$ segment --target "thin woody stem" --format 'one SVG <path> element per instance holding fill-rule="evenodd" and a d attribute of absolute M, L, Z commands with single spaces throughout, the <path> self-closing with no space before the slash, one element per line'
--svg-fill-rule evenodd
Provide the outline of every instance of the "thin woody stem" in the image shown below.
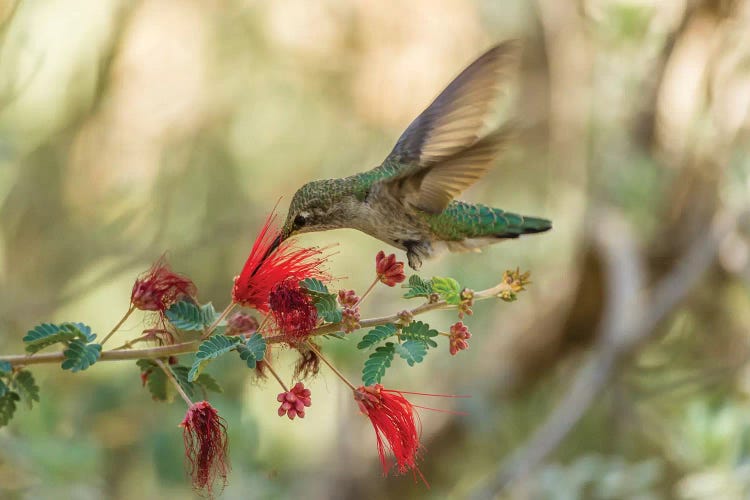
<path fill-rule="evenodd" d="M 135 310 L 135 306 L 131 304 L 128 310 L 125 314 L 120 320 L 104 338 L 101 343 L 102 347 L 112 336 L 125 322 L 133 312 Z"/>
<path fill-rule="evenodd" d="M 122 349 L 110 350 L 102 352 L 99 361 L 110 361 L 150 359 L 193 353 L 197 351 L 201 341 L 190 341 L 176 344 L 139 349 Z M 32 356 L 24 355 L 10 355 L 0 356 L 0 361 L 7 361 L 13 366 L 22 366 L 36 364 L 58 363 L 64 361 L 63 352 L 48 353 L 36 354 Z M 456 305 L 447 304 L 444 300 L 431 303 L 425 303 L 409 311 L 414 316 L 435 310 L 450 309 L 456 309 Z M 503 282 L 493 287 L 475 293 L 474 297 L 475 301 L 483 300 L 495 297 L 502 292 L 510 289 L 510 285 Z M 362 328 L 368 328 L 389 323 L 394 323 L 399 320 L 399 315 L 393 315 L 364 320 L 360 322 Z M 316 336 L 333 334 L 342 330 L 342 323 L 334 323 L 322 326 L 313 331 L 311 335 Z M 282 335 L 266 337 L 266 344 L 284 343 L 288 340 Z"/>
<path fill-rule="evenodd" d="M 312 342 L 306 340 L 307 347 L 314 353 L 347 385 L 354 391 L 356 391 L 356 387 L 336 368 L 329 362 L 315 346 Z"/>
<path fill-rule="evenodd" d="M 170 381 L 173 384 L 177 391 L 190 408 L 193 404 L 193 403 L 180 384 L 169 367 L 159 358 L 155 358 L 154 361 L 162 370 Z"/>
<path fill-rule="evenodd" d="M 273 368 L 269 362 L 264 359 L 266 368 L 267 368 L 282 387 L 283 388 L 285 392 L 290 392 L 288 388 L 277 373 Z"/>
<path fill-rule="evenodd" d="M 373 281 L 364 293 L 355 304 L 352 308 L 355 308 L 361 305 L 364 300 L 374 288 L 380 280 L 378 276 L 377 275 L 374 281 Z"/>
<path fill-rule="evenodd" d="M 233 302 L 228 305 L 220 315 L 206 330 L 201 339 L 207 339 L 211 334 L 214 331 L 221 321 L 225 319 L 231 311 L 235 308 L 237 304 Z"/>

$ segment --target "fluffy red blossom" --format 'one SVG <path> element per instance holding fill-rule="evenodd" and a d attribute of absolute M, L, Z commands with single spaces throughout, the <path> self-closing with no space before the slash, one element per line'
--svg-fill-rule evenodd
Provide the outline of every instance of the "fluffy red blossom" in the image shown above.
<path fill-rule="evenodd" d="M 298 282 L 307 278 L 316 278 L 325 281 L 330 278 L 322 269 L 325 259 L 320 250 L 313 248 L 296 248 L 288 240 L 280 243 L 278 247 L 273 249 L 280 235 L 279 229 L 273 224 L 276 215 L 272 213 L 267 219 L 256 240 L 241 272 L 235 279 L 232 294 L 234 303 L 255 308 L 265 313 L 269 312 L 269 294 L 277 284 L 292 277 Z"/>
<path fill-rule="evenodd" d="M 359 302 L 360 298 L 356 294 L 355 290 L 338 290 L 338 300 L 339 304 L 343 307 L 353 307 Z"/>
<path fill-rule="evenodd" d="M 277 401 L 281 403 L 278 412 L 279 416 L 287 415 L 290 420 L 293 420 L 295 417 L 304 418 L 305 414 L 305 407 L 311 407 L 311 391 L 305 388 L 302 382 L 298 382 L 290 391 L 280 393 L 277 397 Z"/>
<path fill-rule="evenodd" d="M 270 292 L 269 301 L 271 312 L 278 327 L 287 338 L 295 342 L 299 342 L 306 339 L 317 323 L 317 310 L 310 296 L 299 286 L 299 282 L 294 279 L 288 279 L 281 282 Z"/>
<path fill-rule="evenodd" d="M 227 475 L 230 469 L 228 458 L 228 443 L 224 419 L 219 416 L 217 411 L 206 400 L 194 404 L 189 408 L 184 420 L 180 425 L 183 429 L 186 458 L 194 488 L 205 490 L 211 497 L 215 479 L 221 478 L 223 488 L 227 483 Z"/>
<path fill-rule="evenodd" d="M 388 286 L 392 287 L 399 283 L 403 282 L 406 278 L 404 271 L 404 262 L 397 262 L 395 254 L 386 255 L 382 250 L 376 255 L 376 270 L 377 276 L 380 281 Z"/>
<path fill-rule="evenodd" d="M 450 342 L 449 347 L 451 355 L 456 355 L 459 351 L 467 349 L 469 348 L 467 340 L 472 337 L 467 326 L 463 324 L 463 322 L 459 321 L 450 327 Z"/>
<path fill-rule="evenodd" d="M 421 431 L 415 418 L 413 405 L 399 392 L 385 389 L 379 383 L 371 386 L 361 386 L 354 393 L 354 399 L 358 403 L 360 411 L 369 418 L 376 432 L 377 446 L 384 476 L 394 466 L 386 455 L 389 451 L 395 461 L 395 465 L 398 473 L 403 473 L 409 470 L 419 473 L 416 463 L 417 456 L 420 446 L 419 440 Z"/>
<path fill-rule="evenodd" d="M 197 291 L 195 284 L 187 277 L 174 273 L 163 256 L 152 265 L 151 269 L 135 281 L 131 295 L 131 302 L 134 307 L 141 310 L 163 312 L 182 297 L 186 296 L 195 298 Z"/>
<path fill-rule="evenodd" d="M 253 316 L 244 312 L 237 312 L 228 319 L 225 334 L 230 336 L 235 335 L 248 335 L 256 332 L 259 325 L 257 319 Z"/>

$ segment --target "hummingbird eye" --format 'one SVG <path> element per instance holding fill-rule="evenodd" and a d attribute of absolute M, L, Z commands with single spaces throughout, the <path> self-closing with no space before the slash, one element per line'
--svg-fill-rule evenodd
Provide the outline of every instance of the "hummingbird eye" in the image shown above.
<path fill-rule="evenodd" d="M 293 225 L 295 228 L 299 228 L 304 226 L 306 222 L 306 218 L 305 217 L 301 215 L 297 215 L 293 221 Z"/>

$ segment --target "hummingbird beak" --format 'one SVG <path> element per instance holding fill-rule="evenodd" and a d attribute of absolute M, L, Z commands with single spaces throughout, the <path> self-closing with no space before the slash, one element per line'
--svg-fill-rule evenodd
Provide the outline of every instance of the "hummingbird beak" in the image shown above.
<path fill-rule="evenodd" d="M 263 261 L 271 255 L 279 246 L 283 241 L 284 240 L 283 235 L 281 232 L 272 242 L 262 259 Z"/>

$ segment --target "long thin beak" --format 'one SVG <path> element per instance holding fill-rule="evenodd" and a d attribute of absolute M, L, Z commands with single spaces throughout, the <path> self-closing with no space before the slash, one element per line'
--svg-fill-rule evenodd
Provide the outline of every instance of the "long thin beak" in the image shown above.
<path fill-rule="evenodd" d="M 267 258 L 277 249 L 284 239 L 282 234 L 280 233 L 273 241 L 267 251 L 263 257 L 263 261 Z"/>

